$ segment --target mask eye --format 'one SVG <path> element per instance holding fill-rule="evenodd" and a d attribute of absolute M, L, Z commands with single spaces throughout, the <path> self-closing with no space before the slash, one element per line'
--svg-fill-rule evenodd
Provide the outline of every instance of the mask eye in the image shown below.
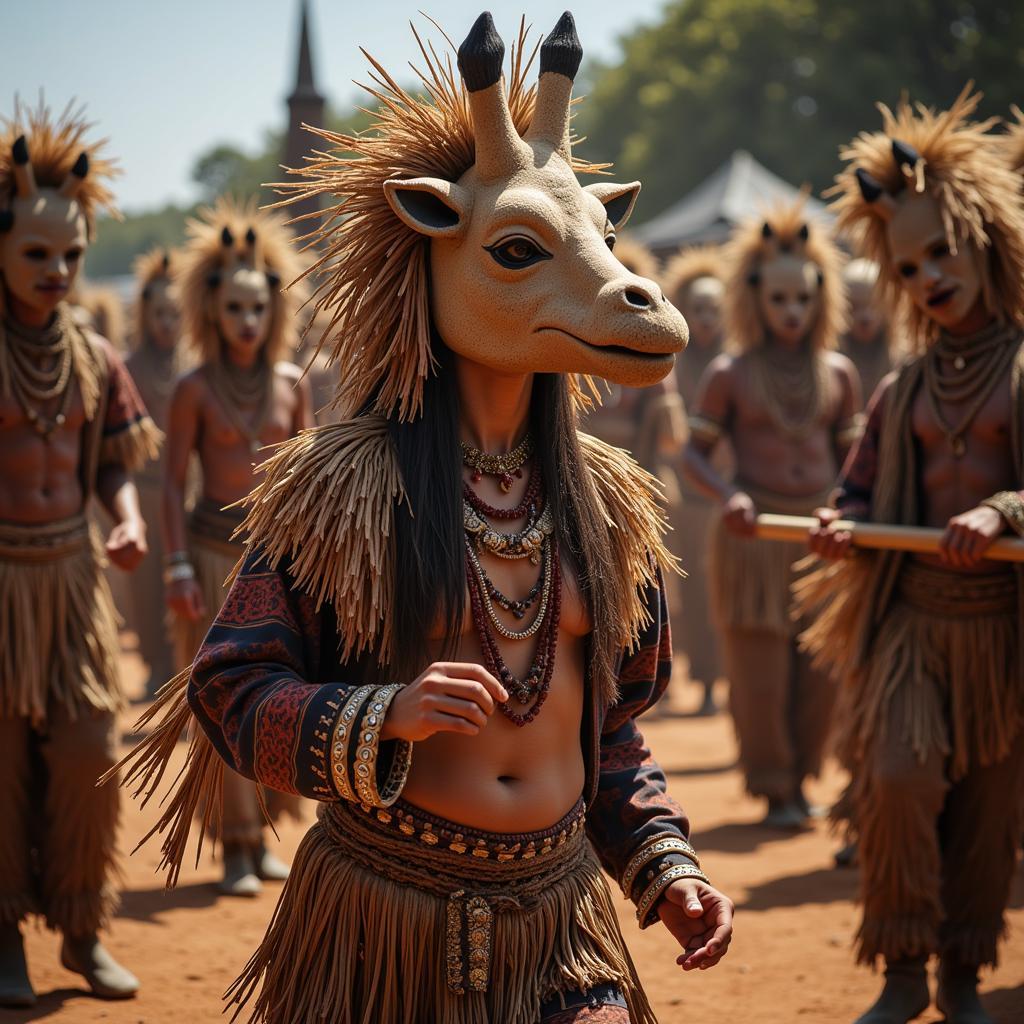
<path fill-rule="evenodd" d="M 516 270 L 524 269 L 544 260 L 552 259 L 551 255 L 530 239 L 524 236 L 514 236 L 500 241 L 491 246 L 485 247 L 495 261 L 504 268 Z"/>
<path fill-rule="evenodd" d="M 27 250 L 25 254 L 28 259 L 35 261 L 44 261 L 47 257 L 47 252 L 44 248 L 38 247 L 34 247 Z"/>
<path fill-rule="evenodd" d="M 912 264 L 902 264 L 899 268 L 899 273 L 905 278 L 913 277 L 917 268 Z"/>

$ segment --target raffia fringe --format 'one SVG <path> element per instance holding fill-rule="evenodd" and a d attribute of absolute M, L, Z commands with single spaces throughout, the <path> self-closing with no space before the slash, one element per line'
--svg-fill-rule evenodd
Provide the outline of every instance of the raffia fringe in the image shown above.
<path fill-rule="evenodd" d="M 342 660 L 374 648 L 383 663 L 390 659 L 393 542 L 391 537 L 394 509 L 407 499 L 384 418 L 366 416 L 308 430 L 281 444 L 262 466 L 263 479 L 241 505 L 249 511 L 239 531 L 250 535 L 252 543 L 264 550 L 271 568 L 287 557 L 296 584 L 320 604 L 332 601 L 338 617 Z"/>
<path fill-rule="evenodd" d="M 152 420 L 147 417 L 111 436 L 104 438 L 101 444 L 99 461 L 101 465 L 113 463 L 121 465 L 130 472 L 135 472 L 141 469 L 147 464 L 158 459 L 165 435 L 155 426 Z"/>
<path fill-rule="evenodd" d="M 118 909 L 120 901 L 116 888 L 112 885 L 105 885 L 99 893 L 90 893 L 59 894 L 47 900 L 45 914 L 47 927 L 61 932 L 66 935 L 84 935 L 106 927 Z"/>
<path fill-rule="evenodd" d="M 0 559 L 0 608 L 4 609 L 5 625 L 0 651 L 0 688 L 4 717 L 27 717 L 38 723 L 45 721 L 47 702 L 52 698 L 62 703 L 73 716 L 83 707 L 116 712 L 123 705 L 117 666 L 119 620 L 103 570 L 105 551 L 94 527 L 80 549 L 65 557 L 43 561 Z"/>
<path fill-rule="evenodd" d="M 796 577 L 793 564 L 807 554 L 805 546 L 798 543 L 783 543 L 735 537 L 729 533 L 719 516 L 712 526 L 709 565 L 709 587 L 713 612 L 719 628 L 733 628 L 771 631 L 780 635 L 793 636 L 797 628 L 792 605 L 791 588 Z"/>
<path fill-rule="evenodd" d="M 226 995 L 236 1020 L 252 1000 L 249 1021 L 270 1024 L 329 1020 L 334 1024 L 416 1024 L 427 1019 L 442 1024 L 537 1024 L 541 1002 L 555 993 L 613 980 L 625 991 L 633 1024 L 657 1024 L 624 947 L 606 884 L 591 857 L 579 870 L 544 890 L 539 907 L 529 912 L 497 913 L 494 926 L 493 979 L 487 992 L 452 993 L 447 986 L 445 967 L 446 900 L 437 896 L 385 879 L 356 865 L 338 849 L 318 822 L 302 841 L 264 941 Z"/>
<path fill-rule="evenodd" d="M 187 698 L 187 687 L 191 672 L 191 666 L 162 687 L 153 704 L 138 721 L 135 730 L 149 734 L 100 781 L 108 783 L 121 774 L 121 786 L 132 789 L 132 796 L 144 808 L 159 789 L 178 742 L 191 732 L 185 763 L 170 785 L 160 805 L 165 808 L 157 821 L 136 846 L 136 851 L 156 835 L 162 836 L 159 871 L 167 870 L 166 887 L 173 888 L 177 883 L 194 817 L 201 823 L 196 845 L 196 862 L 198 866 L 205 840 L 219 832 L 221 823 L 224 764 L 207 736 L 196 726 Z"/>
<path fill-rule="evenodd" d="M 990 927 L 961 925 L 941 939 L 941 951 L 943 958 L 962 965 L 999 967 L 998 944 L 1005 936 L 1007 931 L 1005 922 L 1001 916 Z"/>
<path fill-rule="evenodd" d="M 628 585 L 631 599 L 626 620 L 618 625 L 617 647 L 633 650 L 639 640 L 640 633 L 649 623 L 649 616 L 641 596 L 645 588 L 656 583 L 656 571 L 659 567 L 664 574 L 683 572 L 679 562 L 665 544 L 665 536 L 670 527 L 660 501 L 662 489 L 658 481 L 641 467 L 624 451 L 582 432 L 579 436 L 580 445 L 606 521 L 611 531 L 615 578 Z"/>
<path fill-rule="evenodd" d="M 30 915 L 38 912 L 38 905 L 34 899 L 22 893 L 14 894 L 0 895 L 0 924 L 5 925 L 17 923 Z"/>
<path fill-rule="evenodd" d="M 857 962 L 872 967 L 881 958 L 888 960 L 904 959 L 929 955 L 938 949 L 936 923 L 938 918 L 926 917 L 890 917 L 874 920 L 865 919 L 856 936 Z"/>

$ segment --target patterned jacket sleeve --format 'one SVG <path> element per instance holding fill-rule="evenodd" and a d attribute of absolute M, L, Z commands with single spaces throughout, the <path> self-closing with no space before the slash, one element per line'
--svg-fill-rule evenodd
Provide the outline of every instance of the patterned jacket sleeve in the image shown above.
<path fill-rule="evenodd" d="M 323 801 L 356 798 L 357 754 L 368 748 L 367 767 L 376 767 L 373 793 L 398 788 L 389 802 L 396 798 L 405 780 L 412 749 L 403 742 L 379 742 L 379 731 L 387 706 L 375 714 L 384 690 L 393 689 L 328 678 L 337 663 L 332 650 L 323 651 L 325 611 L 318 611 L 309 596 L 295 588 L 286 567 L 270 569 L 258 551 L 249 553 L 194 662 L 187 695 L 191 709 L 223 760 L 237 772 L 274 789 Z M 373 742 L 360 742 L 367 731 Z"/>
<path fill-rule="evenodd" d="M 668 868 L 677 868 L 676 875 L 700 866 L 689 842 L 690 822 L 680 806 L 668 795 L 665 774 L 653 757 L 636 722 L 638 716 L 656 704 L 666 689 L 671 675 L 672 647 L 669 621 L 663 587 L 650 587 L 646 599 L 651 619 L 635 651 L 624 654 L 619 671 L 620 701 L 608 710 L 601 729 L 597 794 L 588 811 L 588 834 L 605 869 L 618 880 L 626 896 L 636 902 L 641 928 L 656 921 L 656 901 L 643 902 L 645 895 L 654 890 Z"/>

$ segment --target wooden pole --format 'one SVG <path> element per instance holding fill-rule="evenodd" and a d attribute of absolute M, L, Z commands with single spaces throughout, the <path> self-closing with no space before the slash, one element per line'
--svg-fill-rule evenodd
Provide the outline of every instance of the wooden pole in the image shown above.
<path fill-rule="evenodd" d="M 869 549 L 895 550 L 924 554 L 937 554 L 943 530 L 934 528 L 914 527 L 840 520 L 834 524 L 838 529 L 851 530 L 853 545 Z M 761 513 L 757 518 L 756 536 L 761 539 L 799 542 L 808 540 L 809 530 L 819 522 L 815 518 Z M 1000 537 L 987 549 L 984 558 L 997 561 L 1024 562 L 1024 539 Z"/>

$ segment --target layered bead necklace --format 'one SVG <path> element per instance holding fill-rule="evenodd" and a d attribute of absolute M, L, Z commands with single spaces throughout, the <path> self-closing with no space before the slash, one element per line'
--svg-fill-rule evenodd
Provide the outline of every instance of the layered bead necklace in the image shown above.
<path fill-rule="evenodd" d="M 552 512 L 545 502 L 539 471 L 531 469 L 523 499 L 514 508 L 494 508 L 478 496 L 469 483 L 464 484 L 463 505 L 466 552 L 466 572 L 472 618 L 479 639 L 486 668 L 504 685 L 511 699 L 498 709 L 517 726 L 525 726 L 537 716 L 549 692 L 557 649 L 561 594 L 561 574 Z M 529 435 L 508 455 L 491 457 L 463 443 L 463 461 L 471 470 L 474 483 L 486 475 L 497 476 L 500 488 L 507 493 L 533 451 Z M 507 597 L 490 578 L 480 560 L 482 552 L 507 560 L 527 560 L 541 567 L 539 578 L 524 599 Z M 505 663 L 498 645 L 498 636 L 507 641 L 520 642 L 535 638 L 537 646 L 530 668 L 523 679 L 514 675 Z M 520 621 L 536 606 L 533 621 L 522 629 L 512 629 L 504 624 L 497 613 L 499 607 Z M 488 520 L 507 521 L 526 519 L 522 530 L 508 534 L 494 527 Z M 528 709 L 517 712 L 515 704 Z"/>

